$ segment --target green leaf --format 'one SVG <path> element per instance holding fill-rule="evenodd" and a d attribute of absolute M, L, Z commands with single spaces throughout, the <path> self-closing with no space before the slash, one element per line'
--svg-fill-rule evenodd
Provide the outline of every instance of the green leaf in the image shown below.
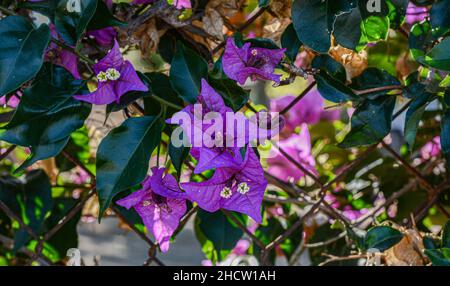
<path fill-rule="evenodd" d="M 317 88 L 322 97 L 332 102 L 338 103 L 345 102 L 357 99 L 356 95 L 353 92 L 350 88 L 345 85 L 346 77 L 346 72 L 344 67 L 339 63 L 333 59 L 328 55 L 319 55 L 313 60 L 312 67 L 320 71 L 315 75 L 315 79 L 317 83 Z"/>
<path fill-rule="evenodd" d="M 358 45 L 362 35 L 361 26 L 362 28 L 362 17 L 359 8 L 353 8 L 349 13 L 345 13 L 338 16 L 337 17 L 334 24 L 333 36 L 335 37 L 337 43 L 349 49 L 355 50 Z"/>
<path fill-rule="evenodd" d="M 450 109 L 448 108 L 443 111 L 443 112 L 441 124 L 441 138 L 440 136 L 441 142 L 441 148 L 447 163 L 447 169 L 450 169 Z"/>
<path fill-rule="evenodd" d="M 450 7 L 450 0 L 440 0 L 433 4 L 430 10 L 430 22 L 433 29 L 433 33 L 436 38 L 440 37 L 445 34 L 450 30 L 450 19 L 449 15 Z"/>
<path fill-rule="evenodd" d="M 208 68 L 207 64 L 203 58 L 192 50 L 184 46 L 181 42 L 177 42 L 177 49 L 171 64 L 170 79 L 171 84 L 175 91 L 186 101 L 190 103 L 195 103 L 201 88 L 201 78 L 207 78 L 208 74 Z"/>
<path fill-rule="evenodd" d="M 236 245 L 239 240 L 243 235 L 243 231 L 231 223 L 226 215 L 219 211 L 214 213 L 210 213 L 200 209 L 197 213 L 195 222 L 196 228 L 196 235 L 204 246 L 208 240 L 212 243 L 212 247 L 203 250 L 211 254 L 210 258 L 215 258 L 220 261 L 223 260 Z"/>
<path fill-rule="evenodd" d="M 126 26 L 127 24 L 121 21 L 114 17 L 109 9 L 103 0 L 97 0 L 97 4 L 96 8 L 95 13 L 92 17 L 87 27 L 87 30 L 96 30 L 108 27 L 115 26 Z"/>
<path fill-rule="evenodd" d="M 99 220 L 115 195 L 127 189 L 139 184 L 144 180 L 148 170 L 150 157 L 154 149 L 159 145 L 161 136 L 163 122 L 159 117 L 146 116 L 142 117 L 136 117 L 127 119 L 122 125 L 114 129 L 103 139 L 98 148 L 96 168 L 97 172 L 97 192 L 99 197 L 100 209 Z"/>
<path fill-rule="evenodd" d="M 416 84 L 421 86 L 419 90 L 418 86 L 415 90 L 416 92 L 414 97 L 406 114 L 405 123 L 405 130 L 404 128 L 405 139 L 411 152 L 413 149 L 420 121 L 422 118 L 426 108 L 430 102 L 434 100 L 435 98 L 433 94 L 427 92 L 425 86 L 419 83 Z"/>
<path fill-rule="evenodd" d="M 46 16 L 50 19 L 51 22 L 54 22 L 54 19 L 56 10 L 58 3 L 61 0 L 41 0 L 43 1 L 30 2 L 32 1 L 20 2 L 18 5 L 18 7 L 35 11 Z"/>
<path fill-rule="evenodd" d="M 329 101 L 337 103 L 341 103 L 351 101 L 355 96 L 350 88 L 346 86 L 341 82 L 332 77 L 328 74 L 324 72 L 320 71 L 319 73 L 315 75 L 315 79 L 317 83 L 317 88 L 322 97 Z"/>
<path fill-rule="evenodd" d="M 288 56 L 291 61 L 295 61 L 296 58 L 298 54 L 299 50 L 302 45 L 301 41 L 299 39 L 292 23 L 285 29 L 281 37 L 281 44 L 283 48 L 286 48 L 286 55 Z"/>
<path fill-rule="evenodd" d="M 83 126 L 85 120 L 91 112 L 91 105 L 74 99 L 73 95 L 85 90 L 85 85 L 83 81 L 74 79 L 72 75 L 62 67 L 50 65 L 49 63 L 44 65 L 34 81 L 32 86 L 25 90 L 22 97 L 19 105 L 12 119 L 4 128 L 5 129 L 0 135 L 0 139 L 10 143 L 26 147 L 31 147 L 32 153 L 25 163 L 21 168 L 28 166 L 39 160 L 48 158 L 57 155 L 66 144 L 71 133 Z"/>
<path fill-rule="evenodd" d="M 68 45 L 75 46 L 78 41 L 85 31 L 89 23 L 94 15 L 96 11 L 98 0 L 81 0 L 77 1 L 65 0 L 61 0 L 58 4 L 56 9 L 55 18 L 54 22 L 56 29 L 63 39 Z"/>
<path fill-rule="evenodd" d="M 46 25 L 42 25 L 36 29 L 22 16 L 10 16 L 0 20 L 0 37 L 2 44 L 0 47 L 0 95 L 4 95 L 12 92 L 31 79 L 37 74 L 43 63 L 44 52 L 47 47 L 50 40 L 50 28 Z"/>
<path fill-rule="evenodd" d="M 157 97 L 178 106 L 183 107 L 183 101 L 177 93 L 172 87 L 168 76 L 162 73 L 146 73 L 146 75 L 152 82 L 157 83 L 152 86 L 152 91 L 153 97 Z M 176 108 L 168 107 L 166 115 L 168 117 L 180 110 L 174 109 Z M 146 112 L 148 111 L 148 107 L 147 103 L 145 106 Z M 153 104 L 152 108 L 154 108 L 156 104 Z M 156 99 L 153 101 L 157 101 Z"/>
<path fill-rule="evenodd" d="M 51 185 L 45 172 L 41 170 L 33 170 L 25 175 L 22 181 L 10 176 L 4 176 L 0 177 L 0 200 L 4 203 L 17 215 L 23 220 L 23 222 L 31 228 L 35 234 L 39 235 L 43 230 L 43 224 L 48 212 L 53 208 L 53 200 L 51 196 Z M 14 249 L 17 250 L 24 246 L 28 241 L 30 237 L 28 233 L 23 229 L 19 229 L 15 234 L 14 239 Z"/>
<path fill-rule="evenodd" d="M 292 19 L 294 27 L 300 41 L 307 46 L 320 53 L 327 53 L 331 45 L 330 32 L 328 28 L 327 17 L 327 6 L 325 1 L 319 0 L 294 0 L 292 7 Z"/>
<path fill-rule="evenodd" d="M 390 227 L 386 226 L 378 226 L 370 229 L 367 233 L 365 237 L 365 246 L 366 250 L 371 249 L 377 249 L 382 252 L 390 248 L 399 242 L 400 242 L 404 235 L 399 231 Z"/>
<path fill-rule="evenodd" d="M 387 87 L 392 87 L 396 86 L 401 87 L 400 81 L 396 78 L 392 76 L 387 72 L 383 70 L 377 68 L 369 67 L 360 75 L 352 80 L 351 88 L 359 91 L 373 89 Z M 370 93 L 365 93 L 364 96 L 365 97 L 372 99 L 385 95 L 389 90 L 381 90 L 379 91 L 374 91 Z M 394 88 L 389 89 L 393 90 Z"/>
<path fill-rule="evenodd" d="M 432 263 L 433 266 L 450 266 L 450 248 L 442 248 L 440 249 L 427 249 L 426 248 L 425 253 Z"/>
<path fill-rule="evenodd" d="M 270 4 L 270 0 L 258 0 L 258 6 L 261 7 L 266 7 Z"/>
<path fill-rule="evenodd" d="M 441 242 L 441 247 L 444 248 L 450 248 L 450 220 L 448 220 L 444 225 L 442 229 Z"/>
<path fill-rule="evenodd" d="M 245 90 L 238 85 L 237 85 L 236 81 L 227 78 L 225 79 L 215 79 L 211 77 L 209 79 L 209 84 L 221 95 L 224 100 L 225 104 L 230 107 L 236 112 L 240 110 L 249 100 L 249 92 Z"/>
<path fill-rule="evenodd" d="M 185 161 L 189 154 L 190 149 L 191 148 L 182 146 L 180 147 L 176 147 L 170 142 L 168 151 L 169 153 L 170 158 L 175 169 L 177 171 L 178 177 L 180 177 L 183 163 Z"/>
<path fill-rule="evenodd" d="M 423 60 L 425 64 L 433 68 L 434 68 L 446 71 L 450 71 L 450 37 L 448 37 L 434 47 L 428 52 Z"/>
<path fill-rule="evenodd" d="M 392 114 L 395 106 L 396 98 L 395 96 L 385 96 L 372 100 L 368 99 L 363 101 L 363 102 L 355 111 L 351 119 L 351 131 L 346 136 L 339 146 L 343 148 L 348 148 L 360 146 L 368 146 L 380 142 L 384 137 L 388 135 L 391 129 L 392 118 Z"/>

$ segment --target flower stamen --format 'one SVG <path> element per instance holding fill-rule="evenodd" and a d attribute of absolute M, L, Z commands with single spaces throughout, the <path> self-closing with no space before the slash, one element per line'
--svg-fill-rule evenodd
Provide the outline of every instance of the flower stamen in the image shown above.
<path fill-rule="evenodd" d="M 229 199 L 232 195 L 232 190 L 228 187 L 224 187 L 222 191 L 221 190 L 220 195 L 222 198 Z"/>
<path fill-rule="evenodd" d="M 241 182 L 243 183 L 239 183 L 237 190 L 240 194 L 244 195 L 250 191 L 250 188 L 246 182 Z"/>

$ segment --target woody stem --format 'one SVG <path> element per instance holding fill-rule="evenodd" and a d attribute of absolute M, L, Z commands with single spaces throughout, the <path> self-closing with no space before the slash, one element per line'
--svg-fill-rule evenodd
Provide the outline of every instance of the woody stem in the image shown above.
<path fill-rule="evenodd" d="M 82 60 L 90 65 L 96 64 L 95 63 L 95 62 L 89 58 L 77 51 L 71 47 L 56 39 L 52 38 L 51 41 L 62 48 L 67 50 L 75 54 Z"/>

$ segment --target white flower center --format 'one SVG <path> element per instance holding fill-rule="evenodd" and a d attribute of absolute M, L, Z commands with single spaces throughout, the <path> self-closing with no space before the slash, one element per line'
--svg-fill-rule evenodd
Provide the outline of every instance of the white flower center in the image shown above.
<path fill-rule="evenodd" d="M 120 77 L 120 72 L 117 70 L 113 68 L 108 68 L 106 71 L 106 75 L 109 80 L 113 80 L 114 81 L 119 79 Z"/>
<path fill-rule="evenodd" d="M 106 82 L 108 79 L 107 74 L 104 72 L 102 71 L 98 73 L 97 76 L 96 76 L 99 82 Z"/>
<path fill-rule="evenodd" d="M 250 187 L 246 184 L 248 183 L 243 182 L 239 184 L 237 190 L 240 194 L 244 195 L 250 191 Z"/>
<path fill-rule="evenodd" d="M 257 56 L 258 53 L 256 49 L 252 49 L 254 50 L 251 50 L 251 54 L 254 56 Z"/>
<path fill-rule="evenodd" d="M 230 188 L 226 187 L 225 186 L 221 192 L 220 191 L 220 196 L 223 198 L 227 199 L 231 197 L 232 195 L 232 190 Z"/>
<path fill-rule="evenodd" d="M 151 202 L 147 200 L 144 200 L 142 203 L 143 206 L 146 207 L 152 204 L 151 203 Z"/>

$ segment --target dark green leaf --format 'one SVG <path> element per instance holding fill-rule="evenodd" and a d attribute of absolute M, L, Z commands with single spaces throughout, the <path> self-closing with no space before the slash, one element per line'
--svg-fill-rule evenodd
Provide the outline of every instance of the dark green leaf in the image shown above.
<path fill-rule="evenodd" d="M 9 176 L 4 176 L 0 178 L 0 200 L 4 203 L 17 215 L 22 219 L 24 223 L 30 227 L 38 236 L 43 229 L 43 223 L 47 214 L 53 208 L 53 200 L 51 196 L 51 186 L 48 178 L 45 172 L 41 170 L 34 170 L 25 175 L 22 181 L 21 181 Z M 28 241 L 30 237 L 28 233 L 24 229 L 20 229 L 15 234 L 14 241 L 15 239 L 14 249 L 17 250 L 24 246 Z"/>
<path fill-rule="evenodd" d="M 441 138 L 440 136 L 441 141 L 441 145 L 442 151 L 446 159 L 447 165 L 447 169 L 450 169 L 450 109 L 447 108 L 447 109 L 443 111 L 441 126 Z"/>
<path fill-rule="evenodd" d="M 94 15 L 96 11 L 98 0 L 82 0 L 76 1 L 66 0 L 62 0 L 57 4 L 57 9 L 55 15 L 55 25 L 56 29 L 67 44 L 74 46 L 80 38 L 87 28 L 89 23 Z"/>
<path fill-rule="evenodd" d="M 390 227 L 386 226 L 378 226 L 370 229 L 367 233 L 365 237 L 365 246 L 366 250 L 371 249 L 376 249 L 382 252 L 390 248 L 399 242 L 400 242 L 404 235 L 399 231 Z"/>
<path fill-rule="evenodd" d="M 126 23 L 123 22 L 114 17 L 109 9 L 103 0 L 97 0 L 97 6 L 95 12 L 90 21 L 87 28 L 89 30 L 96 30 L 108 27 L 115 26 L 126 26 Z"/>
<path fill-rule="evenodd" d="M 450 248 L 450 220 L 448 220 L 444 225 L 442 229 L 441 247 L 444 248 Z"/>
<path fill-rule="evenodd" d="M 411 151 L 413 149 L 420 121 L 421 120 L 426 108 L 430 102 L 434 100 L 433 94 L 426 92 L 426 87 L 418 83 L 421 86 L 420 93 L 417 87 L 416 89 L 416 93 L 410 105 L 406 114 L 405 123 L 405 130 L 404 128 L 405 139 Z"/>
<path fill-rule="evenodd" d="M 442 248 L 440 249 L 427 249 L 426 248 L 425 253 L 432 263 L 433 266 L 450 266 L 450 248 Z"/>
<path fill-rule="evenodd" d="M 184 46 L 181 42 L 177 42 L 177 49 L 171 64 L 170 79 L 171 85 L 180 96 L 186 101 L 190 103 L 195 103 L 201 88 L 201 78 L 207 78 L 208 74 L 208 66 L 204 59 L 192 50 Z"/>
<path fill-rule="evenodd" d="M 292 5 L 292 20 L 299 39 L 302 43 L 316 51 L 322 53 L 327 53 L 331 45 L 330 32 L 327 21 L 327 11 L 326 2 L 321 0 L 295 0 Z"/>
<path fill-rule="evenodd" d="M 270 4 L 270 0 L 258 0 L 258 6 L 261 7 L 266 7 Z"/>
<path fill-rule="evenodd" d="M 434 36 L 437 38 L 447 33 L 450 29 L 450 19 L 449 15 L 450 9 L 450 0 L 440 0 L 433 4 L 430 10 L 430 23 L 434 30 L 433 31 Z"/>
<path fill-rule="evenodd" d="M 196 233 L 199 240 L 204 242 L 204 246 L 206 243 L 205 239 L 211 242 L 213 249 L 209 249 L 207 250 L 213 252 L 217 260 L 223 260 L 236 245 L 236 244 L 243 235 L 243 231 L 232 224 L 227 217 L 227 216 L 220 211 L 214 213 L 210 213 L 199 209 L 196 216 Z"/>
<path fill-rule="evenodd" d="M 31 148 L 32 153 L 25 163 L 22 167 L 23 168 L 32 164 L 37 160 L 48 158 L 57 155 L 66 144 L 71 133 L 83 126 L 84 122 L 91 110 L 91 105 L 74 99 L 72 95 L 81 93 L 85 87 L 84 82 L 80 80 L 75 80 L 71 74 L 63 68 L 49 64 L 45 64 L 37 76 L 32 86 L 25 90 L 22 97 L 19 105 L 12 119 L 0 135 L 0 139 L 9 142 L 9 143 Z"/>
<path fill-rule="evenodd" d="M 33 1 L 20 2 L 19 5 L 20 8 L 28 9 L 34 11 L 35 11 L 48 17 L 52 21 L 50 22 L 54 22 L 54 19 L 57 6 L 60 0 L 43 0 L 41 1 Z"/>
<path fill-rule="evenodd" d="M 249 97 L 249 92 L 238 86 L 236 82 L 230 79 L 215 79 L 210 77 L 209 82 L 214 89 L 221 95 L 224 100 L 225 104 L 230 107 L 236 112 L 240 110 L 248 101 Z"/>
<path fill-rule="evenodd" d="M 182 146 L 180 147 L 176 147 L 170 142 L 168 151 L 169 153 L 170 158 L 175 169 L 177 171 L 178 177 L 180 177 L 183 163 L 185 161 L 189 154 L 190 149 L 191 148 Z"/>
<path fill-rule="evenodd" d="M 295 61 L 296 58 L 300 48 L 302 45 L 301 41 L 299 40 L 296 32 L 292 23 L 285 30 L 281 37 L 281 44 L 283 48 L 286 48 L 286 54 L 289 58 L 291 61 Z"/>
<path fill-rule="evenodd" d="M 0 47 L 0 95 L 4 95 L 14 91 L 27 81 L 33 78 L 38 72 L 42 65 L 45 50 L 50 40 L 50 28 L 46 25 L 42 25 L 36 29 L 22 16 L 10 16 L 0 20 L 0 37 L 2 44 Z"/>
<path fill-rule="evenodd" d="M 317 83 L 317 88 L 322 97 L 332 102 L 339 103 L 345 102 L 353 100 L 356 96 L 350 88 L 346 86 L 340 81 L 334 78 L 324 71 L 321 71 L 315 75 L 315 79 Z"/>
<path fill-rule="evenodd" d="M 160 142 L 162 125 L 161 119 L 157 117 L 144 116 L 127 119 L 122 125 L 114 129 L 103 139 L 98 148 L 96 168 L 97 172 L 97 192 L 99 197 L 100 209 L 100 219 L 101 217 L 115 195 L 142 182 L 147 174 L 151 154 Z"/>
<path fill-rule="evenodd" d="M 361 75 L 353 79 L 352 80 L 352 84 L 349 86 L 353 89 L 359 91 L 386 87 L 384 88 L 393 87 L 387 90 L 374 91 L 370 93 L 365 93 L 364 96 L 365 97 L 372 99 L 385 95 L 389 90 L 397 89 L 402 86 L 398 79 L 392 76 L 386 71 L 375 68 L 370 67 L 365 70 Z"/>
<path fill-rule="evenodd" d="M 351 119 L 351 130 L 339 145 L 341 148 L 346 148 L 371 145 L 380 142 L 384 137 L 388 135 L 391 129 L 392 118 L 392 114 L 395 106 L 396 98 L 395 96 L 386 96 L 371 100 L 367 99 L 356 109 Z"/>

